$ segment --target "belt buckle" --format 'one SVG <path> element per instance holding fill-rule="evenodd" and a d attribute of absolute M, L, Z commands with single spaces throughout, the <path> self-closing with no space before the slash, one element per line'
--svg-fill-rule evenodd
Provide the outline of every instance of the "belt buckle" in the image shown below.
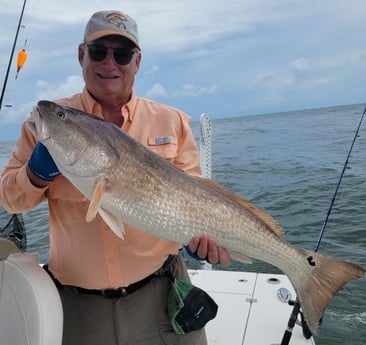
<path fill-rule="evenodd" d="M 128 293 L 127 289 L 123 287 L 122 287 L 118 289 L 121 293 L 121 297 L 125 297 Z"/>
<path fill-rule="evenodd" d="M 118 298 L 126 296 L 128 294 L 126 289 L 122 287 L 121 288 L 115 289 L 103 289 L 102 288 L 101 293 L 104 298 Z"/>

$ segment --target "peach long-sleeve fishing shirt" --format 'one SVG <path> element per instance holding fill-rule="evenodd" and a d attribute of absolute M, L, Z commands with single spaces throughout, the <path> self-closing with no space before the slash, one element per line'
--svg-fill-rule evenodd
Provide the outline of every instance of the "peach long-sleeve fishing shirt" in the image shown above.
<path fill-rule="evenodd" d="M 59 281 L 64 284 L 96 289 L 124 287 L 149 275 L 161 267 L 169 254 L 176 254 L 182 245 L 158 238 L 125 225 L 125 240 L 121 239 L 114 234 L 99 216 L 88 224 L 85 219 L 89 202 L 64 176 L 58 176 L 46 188 L 38 188 L 31 184 L 26 173 L 26 165 L 37 141 L 24 124 L 16 148 L 1 175 L 0 192 L 0 202 L 8 212 L 13 213 L 28 211 L 47 198 L 49 207 L 49 232 L 50 238 L 49 267 Z M 189 117 L 177 109 L 138 97 L 133 94 L 130 101 L 121 108 L 121 115 L 124 119 L 122 129 L 141 143 L 189 174 L 200 175 L 198 151 L 189 124 Z M 84 88 L 82 93 L 58 101 L 58 102 L 104 118 L 101 107 Z"/>

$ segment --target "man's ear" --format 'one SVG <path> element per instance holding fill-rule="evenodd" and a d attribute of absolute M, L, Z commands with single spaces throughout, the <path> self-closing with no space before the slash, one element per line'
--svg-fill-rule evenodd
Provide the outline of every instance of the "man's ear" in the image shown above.
<path fill-rule="evenodd" d="M 135 60 L 136 65 L 135 67 L 136 69 L 135 68 L 135 73 L 136 75 L 139 70 L 142 57 L 142 55 L 139 51 L 137 54 L 138 54 Z"/>
<path fill-rule="evenodd" d="M 84 57 L 85 51 L 84 52 L 85 45 L 83 44 L 79 44 L 78 51 L 78 59 L 81 66 L 82 66 L 82 62 Z"/>

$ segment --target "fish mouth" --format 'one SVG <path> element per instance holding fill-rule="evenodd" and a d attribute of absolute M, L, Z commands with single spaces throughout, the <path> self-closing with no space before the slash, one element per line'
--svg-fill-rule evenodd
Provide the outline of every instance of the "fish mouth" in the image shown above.
<path fill-rule="evenodd" d="M 26 124 L 31 133 L 41 141 L 44 141 L 50 138 L 50 135 L 48 131 L 44 121 L 38 107 L 34 107 L 31 113 L 31 115 L 30 119 L 26 121 Z"/>

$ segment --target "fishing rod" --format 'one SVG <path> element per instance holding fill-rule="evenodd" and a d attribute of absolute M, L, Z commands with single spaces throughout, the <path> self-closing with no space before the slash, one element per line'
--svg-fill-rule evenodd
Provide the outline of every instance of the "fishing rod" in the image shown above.
<path fill-rule="evenodd" d="M 336 197 L 346 170 L 348 166 L 349 159 L 354 146 L 356 140 L 359 135 L 359 131 L 365 115 L 366 111 L 366 106 L 361 117 L 348 153 L 341 173 L 328 209 L 325 219 L 322 226 L 317 240 L 315 246 L 315 253 L 319 250 L 320 245 L 325 232 L 326 227 L 335 202 Z M 303 330 L 303 334 L 306 339 L 309 339 L 312 335 L 312 334 L 308 327 L 301 311 L 300 310 L 301 306 L 297 298 L 296 301 L 292 302 L 294 306 L 288 322 L 287 328 L 282 338 L 281 345 L 288 345 L 292 336 L 292 332 L 298 318 L 298 314 L 300 313 L 301 319 L 301 325 Z"/>
<path fill-rule="evenodd" d="M 13 214 L 9 221 L 4 228 L 0 228 L 0 237 L 4 237 L 12 241 L 16 244 L 18 248 L 24 251 L 26 250 L 26 234 L 22 214 Z M 0 112 L 1 110 L 4 96 L 7 84 L 9 74 L 14 53 L 18 38 L 18 35 L 20 30 L 24 12 L 26 4 L 26 0 L 24 0 L 22 8 L 19 19 L 17 28 L 11 51 L 8 65 L 4 81 L 0 98 Z M 24 46 L 28 43 L 26 39 Z"/>
<path fill-rule="evenodd" d="M 17 28 L 15 37 L 12 48 L 8 65 L 6 73 L 5 78 L 3 85 L 2 92 L 0 98 L 0 110 L 1 112 L 2 105 L 6 87 L 9 74 L 13 57 L 20 29 L 24 12 L 25 7 L 26 3 L 26 0 L 24 0 L 23 6 L 21 12 L 19 19 L 18 26 Z"/>

